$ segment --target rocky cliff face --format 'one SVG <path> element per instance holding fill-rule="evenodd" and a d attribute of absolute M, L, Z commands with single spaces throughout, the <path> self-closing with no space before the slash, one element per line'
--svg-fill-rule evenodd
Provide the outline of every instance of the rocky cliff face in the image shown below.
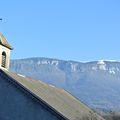
<path fill-rule="evenodd" d="M 83 62 L 67 61 L 59 60 L 55 59 L 43 58 L 28 58 L 30 59 L 12 60 L 11 63 L 11 71 L 13 71 L 24 75 L 29 76 L 35 79 L 41 80 L 49 84 L 51 84 L 55 86 L 64 88 L 65 89 L 71 93 L 79 99 L 88 105 L 93 108 L 97 108 L 107 110 L 113 110 L 120 111 L 120 62 L 114 61 L 102 61 L 104 60 L 90 62 L 82 63 Z"/>

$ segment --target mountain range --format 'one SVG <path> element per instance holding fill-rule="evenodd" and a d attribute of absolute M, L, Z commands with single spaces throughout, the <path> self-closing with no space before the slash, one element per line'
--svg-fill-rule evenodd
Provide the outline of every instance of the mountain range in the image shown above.
<path fill-rule="evenodd" d="M 107 111 L 119 111 L 120 113 L 120 62 L 114 61 L 106 61 L 102 60 L 89 62 L 87 62 L 67 61 L 55 59 L 38 57 L 40 58 L 31 58 L 23 59 L 11 60 L 10 69 L 12 71 L 22 75 L 31 77 L 35 79 L 40 80 L 52 85 L 53 87 L 56 86 L 62 89 L 62 88 L 66 90 L 74 96 L 86 104 L 90 107 L 94 109 L 97 109 Z"/>

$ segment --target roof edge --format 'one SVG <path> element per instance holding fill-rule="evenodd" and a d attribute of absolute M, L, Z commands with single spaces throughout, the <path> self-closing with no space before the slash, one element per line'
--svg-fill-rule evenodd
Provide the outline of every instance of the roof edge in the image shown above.
<path fill-rule="evenodd" d="M 8 42 L 5 38 L 1 32 L 0 35 L 0 44 L 4 46 L 5 47 L 6 47 L 11 50 L 13 50 L 13 48 Z"/>
<path fill-rule="evenodd" d="M 60 118 L 58 119 L 66 120 L 70 120 L 64 116 L 54 108 L 44 101 L 38 96 L 31 91 L 25 87 L 20 83 L 17 81 L 12 77 L 8 74 L 6 73 L 10 71 L 6 70 L 4 70 L 0 68 L 0 72 L 3 73 L 4 73 L 5 77 L 6 76 L 11 80 L 12 80 L 11 84 L 12 83 L 19 86 L 20 89 L 25 90 L 28 94 L 29 95 L 30 95 L 40 102 L 41 102 L 45 109 L 46 109 L 51 112 L 51 113 L 56 115 L 56 117 Z M 45 107 L 46 104 L 47 107 Z M 16 75 L 17 75 L 17 74 L 16 73 Z M 19 77 L 20 77 L 20 76 L 19 75 Z M 53 113 L 53 111 L 54 111 L 54 112 Z"/>

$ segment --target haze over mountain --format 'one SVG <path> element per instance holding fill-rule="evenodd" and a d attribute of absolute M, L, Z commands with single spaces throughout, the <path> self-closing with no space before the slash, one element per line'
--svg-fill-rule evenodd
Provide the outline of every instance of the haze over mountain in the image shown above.
<path fill-rule="evenodd" d="M 120 111 L 120 62 L 114 61 L 102 61 L 104 60 L 89 62 L 84 63 L 80 62 L 70 61 L 65 61 L 56 59 L 42 58 L 27 58 L 29 59 L 25 59 L 11 60 L 11 71 L 28 76 L 29 76 L 35 79 L 41 80 L 49 84 L 66 89 L 68 91 L 72 94 L 91 107 L 95 109 L 95 108 L 107 110 Z"/>

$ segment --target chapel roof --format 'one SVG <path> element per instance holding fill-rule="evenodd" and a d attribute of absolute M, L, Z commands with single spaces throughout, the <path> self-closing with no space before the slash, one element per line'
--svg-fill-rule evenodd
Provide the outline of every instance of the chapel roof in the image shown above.
<path fill-rule="evenodd" d="M 10 78 L 11 81 L 17 83 L 17 85 L 18 85 L 24 89 L 29 92 L 35 97 L 36 97 L 41 101 L 47 106 L 51 108 L 51 109 L 59 114 L 65 118 L 65 120 L 92 120 L 104 120 L 103 118 L 91 110 L 91 109 L 81 102 L 76 98 L 74 97 L 69 93 L 63 89 L 58 88 L 52 85 L 50 85 L 38 80 L 34 80 L 28 77 L 18 74 L 14 73 L 9 71 L 3 70 L 0 69 L 0 73 L 1 73 L 7 77 Z"/>
<path fill-rule="evenodd" d="M 12 50 L 13 49 L 11 45 L 9 44 L 1 32 L 0 34 L 0 44 Z"/>

